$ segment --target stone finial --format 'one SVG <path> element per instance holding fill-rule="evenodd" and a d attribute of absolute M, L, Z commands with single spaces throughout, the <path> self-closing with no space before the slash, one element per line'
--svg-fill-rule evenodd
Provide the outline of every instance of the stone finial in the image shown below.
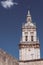
<path fill-rule="evenodd" d="M 30 16 L 30 11 L 28 9 L 28 13 L 27 16 Z"/>

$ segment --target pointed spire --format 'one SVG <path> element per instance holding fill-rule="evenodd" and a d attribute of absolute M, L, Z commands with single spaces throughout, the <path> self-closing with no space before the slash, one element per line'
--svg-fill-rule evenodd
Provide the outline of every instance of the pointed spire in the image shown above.
<path fill-rule="evenodd" d="M 27 16 L 31 16 L 30 13 L 29 9 L 28 12 Z"/>
<path fill-rule="evenodd" d="M 30 22 L 32 21 L 30 11 L 28 10 L 27 18 L 27 22 L 31 23 Z"/>

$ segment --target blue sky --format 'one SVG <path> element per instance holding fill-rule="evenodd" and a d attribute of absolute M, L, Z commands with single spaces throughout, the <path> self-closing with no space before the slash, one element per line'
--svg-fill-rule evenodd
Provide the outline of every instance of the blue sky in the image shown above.
<path fill-rule="evenodd" d="M 13 56 L 15 56 L 17 59 L 19 56 L 19 51 L 18 53 L 19 48 L 18 45 L 20 41 L 21 35 L 21 30 L 22 24 L 26 22 L 26 19 L 27 11 L 30 10 L 32 17 L 33 22 L 36 23 L 37 27 L 37 31 L 40 42 L 41 54 L 41 58 L 43 58 L 43 0 L 16 0 L 14 1 L 18 3 L 18 5 L 14 5 L 10 8 L 4 8 L 0 3 L 0 48 L 4 49 L 4 50 Z M 1 3 L 1 0 L 0 1 Z"/>

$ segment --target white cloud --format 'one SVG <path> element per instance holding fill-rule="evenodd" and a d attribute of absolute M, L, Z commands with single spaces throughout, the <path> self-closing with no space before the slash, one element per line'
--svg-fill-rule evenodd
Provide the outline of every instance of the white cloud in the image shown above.
<path fill-rule="evenodd" d="M 5 1 L 1 1 L 1 5 L 5 8 L 9 8 L 13 6 L 14 5 L 18 5 L 18 3 L 14 2 L 11 0 L 7 0 Z"/>

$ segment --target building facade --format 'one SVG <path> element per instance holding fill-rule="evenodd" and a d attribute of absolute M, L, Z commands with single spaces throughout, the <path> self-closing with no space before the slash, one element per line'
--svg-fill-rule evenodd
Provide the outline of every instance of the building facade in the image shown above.
<path fill-rule="evenodd" d="M 25 61 L 29 60 L 40 59 L 40 46 L 39 41 L 37 35 L 36 26 L 32 21 L 31 15 L 29 10 L 28 9 L 27 19 L 26 17 L 26 22 L 23 26 L 22 24 L 22 36 L 19 46 L 19 61 Z"/>

